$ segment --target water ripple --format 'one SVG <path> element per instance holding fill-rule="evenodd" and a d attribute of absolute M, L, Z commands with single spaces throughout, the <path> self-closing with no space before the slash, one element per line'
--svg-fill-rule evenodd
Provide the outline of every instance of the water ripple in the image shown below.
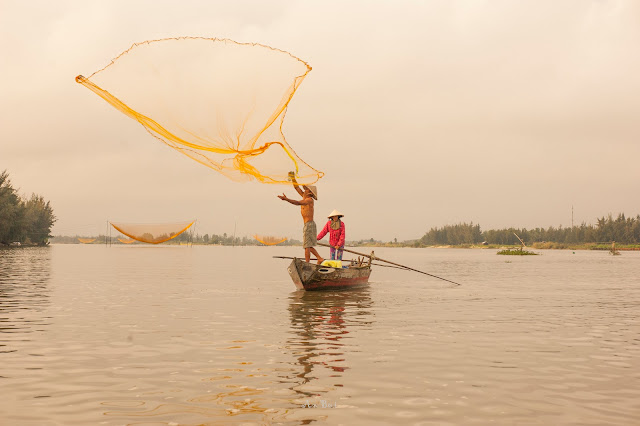
<path fill-rule="evenodd" d="M 628 253 L 614 260 L 602 253 L 546 252 L 535 259 L 519 259 L 507 264 L 486 250 L 377 250 L 382 258 L 404 258 L 406 263 L 465 283 L 459 288 L 451 288 L 396 270 L 375 269 L 370 287 L 348 292 L 310 293 L 294 291 L 283 264 L 273 261 L 270 248 L 180 247 L 114 247 L 73 245 L 0 251 L 0 384 L 5 390 L 0 406 L 6 423 L 110 424 L 355 424 L 634 424 L 640 422 L 640 325 L 636 309 L 639 304 L 640 253 Z"/>

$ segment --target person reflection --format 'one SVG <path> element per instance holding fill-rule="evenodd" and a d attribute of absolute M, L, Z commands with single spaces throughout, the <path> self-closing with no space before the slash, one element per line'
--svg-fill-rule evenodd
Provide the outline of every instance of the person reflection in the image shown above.
<path fill-rule="evenodd" d="M 357 330 L 370 328 L 372 321 L 370 289 L 365 287 L 338 292 L 319 292 L 297 291 L 290 296 L 289 306 L 291 322 L 290 336 L 286 347 L 291 350 L 301 370 L 292 381 L 292 389 L 297 393 L 299 398 L 313 398 L 321 396 L 335 386 L 342 386 L 341 381 L 335 379 L 341 377 L 349 369 L 348 354 L 358 350 Z"/>

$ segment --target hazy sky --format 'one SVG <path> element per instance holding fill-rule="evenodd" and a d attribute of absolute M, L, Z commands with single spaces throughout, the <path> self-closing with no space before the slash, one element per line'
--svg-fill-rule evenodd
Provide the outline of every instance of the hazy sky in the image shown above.
<path fill-rule="evenodd" d="M 174 36 L 224 37 L 243 42 L 257 42 L 288 50 L 314 67 L 293 98 L 283 127 L 288 142 L 306 162 L 327 174 L 318 184 L 317 224 L 334 208 L 344 212 L 348 239 L 374 238 L 383 240 L 420 238 L 430 227 L 472 221 L 484 228 L 570 226 L 573 204 L 576 225 L 610 213 L 640 214 L 640 0 L 424 1 L 63 1 L 0 0 L 0 170 L 6 169 L 22 194 L 38 193 L 51 201 L 58 220 L 52 232 L 65 235 L 105 233 L 106 220 L 153 223 L 198 219 L 197 233 L 232 233 L 236 222 L 238 235 L 282 235 L 302 239 L 300 209 L 275 198 L 279 194 L 296 195 L 292 188 L 254 183 L 236 183 L 178 153 L 151 137 L 144 128 L 74 81 L 76 74 L 89 75 L 136 42 Z"/>

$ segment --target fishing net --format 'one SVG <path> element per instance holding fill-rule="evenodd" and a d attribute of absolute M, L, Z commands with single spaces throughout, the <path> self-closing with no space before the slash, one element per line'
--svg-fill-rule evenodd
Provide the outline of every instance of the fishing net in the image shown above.
<path fill-rule="evenodd" d="M 97 239 L 93 238 L 94 239 L 86 238 L 77 238 L 79 242 L 80 242 L 84 244 L 88 244 L 92 243 Z"/>
<path fill-rule="evenodd" d="M 256 235 L 254 235 L 254 238 L 259 242 L 263 244 L 268 246 L 275 245 L 279 244 L 287 240 L 287 238 L 270 236 Z"/>
<path fill-rule="evenodd" d="M 115 229 L 121 233 L 137 241 L 154 244 L 163 243 L 176 237 L 187 230 L 195 221 L 191 221 L 187 222 L 172 223 L 160 224 L 142 224 L 116 223 L 110 222 Z"/>
<path fill-rule="evenodd" d="M 135 242 L 137 240 L 133 239 L 126 239 L 118 237 L 117 240 L 122 243 L 125 244 L 130 244 Z"/>
<path fill-rule="evenodd" d="M 142 124 L 149 133 L 172 148 L 236 181 L 256 180 L 263 183 L 288 183 L 288 171 L 295 171 L 297 180 L 300 184 L 312 184 L 324 175 L 305 163 L 286 142 L 282 129 L 287 107 L 298 87 L 311 69 L 307 63 L 285 51 L 258 44 L 240 43 L 225 39 L 190 37 L 179 37 L 137 43 L 113 60 L 110 64 L 87 77 L 77 76 L 76 81 L 91 90 L 121 112 Z"/>

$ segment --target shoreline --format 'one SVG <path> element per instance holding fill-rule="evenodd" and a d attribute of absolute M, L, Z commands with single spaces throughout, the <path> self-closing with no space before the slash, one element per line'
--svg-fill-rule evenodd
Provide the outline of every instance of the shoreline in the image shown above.
<path fill-rule="evenodd" d="M 475 244 L 445 245 L 425 245 L 394 243 L 389 244 L 377 243 L 371 244 L 349 244 L 344 247 L 349 248 L 414 248 L 419 249 L 423 248 L 444 249 L 477 249 L 494 250 L 519 249 L 521 245 L 488 244 L 487 245 Z M 539 250 L 588 250 L 611 251 L 611 244 L 584 243 L 580 244 L 558 243 L 544 242 L 546 243 L 533 243 L 524 248 Z M 71 242 L 67 243 L 50 243 L 46 245 L 28 244 L 23 244 L 19 246 L 0 245 L 0 247 L 7 248 L 33 247 L 55 245 L 105 245 L 104 242 L 97 243 L 83 244 L 79 242 Z M 640 251 L 640 244 L 616 244 L 615 249 L 618 251 Z M 226 246 L 231 247 L 233 245 L 196 243 L 173 243 L 167 242 L 160 245 L 183 246 L 191 245 L 206 246 Z M 249 245 L 236 244 L 235 247 L 261 247 L 263 246 L 253 244 Z M 301 245 L 283 245 L 282 247 L 301 247 Z M 116 243 L 112 245 L 121 245 L 125 246 L 128 244 Z M 137 243 L 137 245 L 145 243 Z"/>

